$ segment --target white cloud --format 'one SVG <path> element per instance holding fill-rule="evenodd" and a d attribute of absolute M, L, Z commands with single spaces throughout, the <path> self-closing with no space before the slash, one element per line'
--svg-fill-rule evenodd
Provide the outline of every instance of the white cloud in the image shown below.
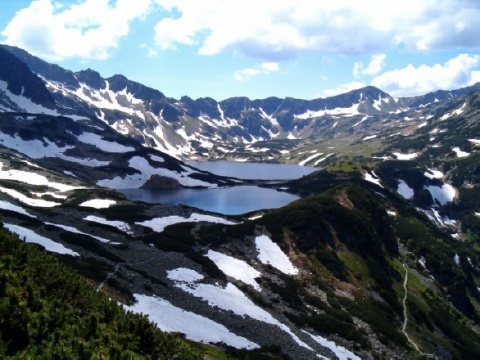
<path fill-rule="evenodd" d="M 1 33 L 6 38 L 5 43 L 23 48 L 37 55 L 57 60 L 61 60 L 69 58 L 96 59 L 104 59 L 109 57 L 112 50 L 118 47 L 118 40 L 129 33 L 129 24 L 133 19 L 140 18 L 148 13 L 151 0 L 138 0 L 134 2 L 127 0 L 117 0 L 112 6 L 108 0 L 88 0 L 70 5 L 59 6 L 50 0 L 33 0 L 28 7 L 20 10 Z"/>
<path fill-rule="evenodd" d="M 150 57 L 154 57 L 158 55 L 158 52 L 156 50 L 152 49 L 148 49 L 148 51 L 147 56 Z"/>
<path fill-rule="evenodd" d="M 354 77 L 357 78 L 364 74 L 369 75 L 373 75 L 377 74 L 382 71 L 385 66 L 385 62 L 386 54 L 380 54 L 372 56 L 368 65 L 365 69 L 362 62 L 355 62 L 353 72 Z"/>
<path fill-rule="evenodd" d="M 266 63 L 262 63 L 261 66 L 262 70 L 264 70 L 264 72 L 268 72 L 267 73 L 279 71 L 280 68 L 279 67 L 278 63 L 274 62 L 264 62 Z"/>
<path fill-rule="evenodd" d="M 155 28 L 157 45 L 162 49 L 174 48 L 180 45 L 198 46 L 200 54 L 211 55 L 226 51 L 231 51 L 263 59 L 276 60 L 293 57 L 305 52 L 325 52 L 345 54 L 363 54 L 382 51 L 392 47 L 404 47 L 415 50 L 429 50 L 464 47 L 475 48 L 480 47 L 480 39 L 477 35 L 480 31 L 480 2 L 471 0 L 409 0 L 390 2 L 379 0 L 360 1 L 356 0 L 339 0 L 334 2 L 303 0 L 243 0 L 156 0 L 156 3 L 172 13 L 172 17 L 160 19 Z"/>
<path fill-rule="evenodd" d="M 440 89 L 449 90 L 468 86 L 480 81 L 480 71 L 475 69 L 479 68 L 480 64 L 480 55 L 461 54 L 456 57 L 449 60 L 442 65 L 436 64 L 432 66 L 424 65 L 416 67 L 410 64 L 404 68 L 385 72 L 372 80 L 372 85 L 377 87 L 389 93 L 394 96 L 411 96 L 423 94 Z"/>
<path fill-rule="evenodd" d="M 339 87 L 332 89 L 327 89 L 323 91 L 323 96 L 328 97 L 334 96 L 354 90 L 367 86 L 368 85 L 362 82 L 354 81 L 355 82 L 351 82 L 344 84 L 340 85 Z"/>
<path fill-rule="evenodd" d="M 240 81 L 244 81 L 249 80 L 252 76 L 261 75 L 261 74 L 266 75 L 280 70 L 278 63 L 274 62 L 265 62 L 261 64 L 256 68 L 246 68 L 235 72 L 234 76 L 235 80 Z"/>

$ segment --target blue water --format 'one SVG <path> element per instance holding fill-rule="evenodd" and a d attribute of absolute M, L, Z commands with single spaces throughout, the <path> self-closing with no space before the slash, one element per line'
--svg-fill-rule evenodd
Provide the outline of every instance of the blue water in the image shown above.
<path fill-rule="evenodd" d="M 289 164 L 257 163 L 251 162 L 239 162 L 217 161 L 213 161 L 211 162 L 187 162 L 187 164 L 202 170 L 208 171 L 217 175 L 233 177 L 246 180 L 290 180 L 300 178 L 319 169 L 312 167 Z"/>
<path fill-rule="evenodd" d="M 281 207 L 297 199 L 298 196 L 279 191 L 252 186 L 235 186 L 235 187 L 212 189 L 170 189 L 166 190 L 160 189 L 126 189 L 118 190 L 132 200 L 138 200 L 150 203 L 159 203 L 173 205 L 177 205 L 181 204 L 227 215 L 236 215 L 262 209 L 271 209 Z"/>
<path fill-rule="evenodd" d="M 149 203 L 159 203 L 173 205 L 186 205 L 208 211 L 229 215 L 236 215 L 258 210 L 279 208 L 299 198 L 299 197 L 285 192 L 253 186 L 234 186 L 234 187 L 203 189 L 123 189 L 119 191 L 132 200 L 137 200 Z M 252 180 L 283 180 L 299 178 L 316 170 L 315 168 L 283 164 L 250 163 L 228 162 L 189 162 L 188 164 L 215 174 L 220 175 Z"/>

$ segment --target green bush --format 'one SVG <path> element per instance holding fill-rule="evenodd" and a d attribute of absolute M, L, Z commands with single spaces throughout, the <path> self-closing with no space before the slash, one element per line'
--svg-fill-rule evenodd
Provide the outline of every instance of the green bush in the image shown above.
<path fill-rule="evenodd" d="M 124 311 L 117 303 L 92 287 L 81 277 L 57 261 L 56 257 L 40 250 L 38 246 L 20 241 L 17 236 L 9 234 L 5 229 L 0 230 L 0 357 L 35 358 L 104 358 L 127 359 L 137 358 L 158 359 L 202 359 L 200 352 L 192 348 L 178 336 L 161 332 L 143 316 Z"/>

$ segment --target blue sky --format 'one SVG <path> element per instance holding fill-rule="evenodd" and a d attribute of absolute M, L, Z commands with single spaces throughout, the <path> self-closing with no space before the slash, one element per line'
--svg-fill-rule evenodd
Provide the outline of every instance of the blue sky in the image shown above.
<path fill-rule="evenodd" d="M 0 42 L 20 47 L 43 59 L 74 71 L 92 68 L 106 78 L 119 73 L 133 80 L 162 91 L 166 96 L 178 98 L 184 95 L 196 98 L 209 96 L 221 100 L 234 96 L 246 96 L 256 99 L 272 96 L 308 99 L 330 96 L 368 85 L 374 85 L 394 96 L 413 96 L 440 89 L 454 89 L 480 82 L 480 0 L 470 0 L 243 0 L 88 0 L 66 1 L 44 0 L 0 0 Z"/>

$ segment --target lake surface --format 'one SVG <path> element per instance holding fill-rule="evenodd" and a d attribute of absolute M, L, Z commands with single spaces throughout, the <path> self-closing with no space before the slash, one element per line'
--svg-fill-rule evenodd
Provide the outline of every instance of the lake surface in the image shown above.
<path fill-rule="evenodd" d="M 187 162 L 187 164 L 195 167 L 201 170 L 208 171 L 217 175 L 233 177 L 246 180 L 289 180 L 296 179 L 309 174 L 319 169 L 318 168 L 289 164 L 258 163 L 250 162 L 243 162 L 213 161 L 211 162 Z"/>
<path fill-rule="evenodd" d="M 240 185 L 232 187 L 204 189 L 123 189 L 119 191 L 132 200 L 137 200 L 149 203 L 159 203 L 173 205 L 186 205 L 213 212 L 229 215 L 237 215 L 261 209 L 272 209 L 282 207 L 300 197 L 285 192 L 253 186 Z M 305 167 L 296 165 L 282 164 L 249 163 L 231 162 L 189 162 L 188 164 L 215 174 L 249 180 L 270 180 L 274 181 L 300 178 L 318 169 L 311 167 Z"/>
<path fill-rule="evenodd" d="M 149 203 L 159 203 L 173 205 L 177 205 L 181 204 L 227 215 L 237 215 L 261 209 L 271 209 L 281 207 L 299 198 L 298 196 L 275 190 L 262 188 L 255 186 L 234 186 L 236 187 L 205 189 L 124 189 L 118 190 L 130 199 L 143 201 Z"/>

